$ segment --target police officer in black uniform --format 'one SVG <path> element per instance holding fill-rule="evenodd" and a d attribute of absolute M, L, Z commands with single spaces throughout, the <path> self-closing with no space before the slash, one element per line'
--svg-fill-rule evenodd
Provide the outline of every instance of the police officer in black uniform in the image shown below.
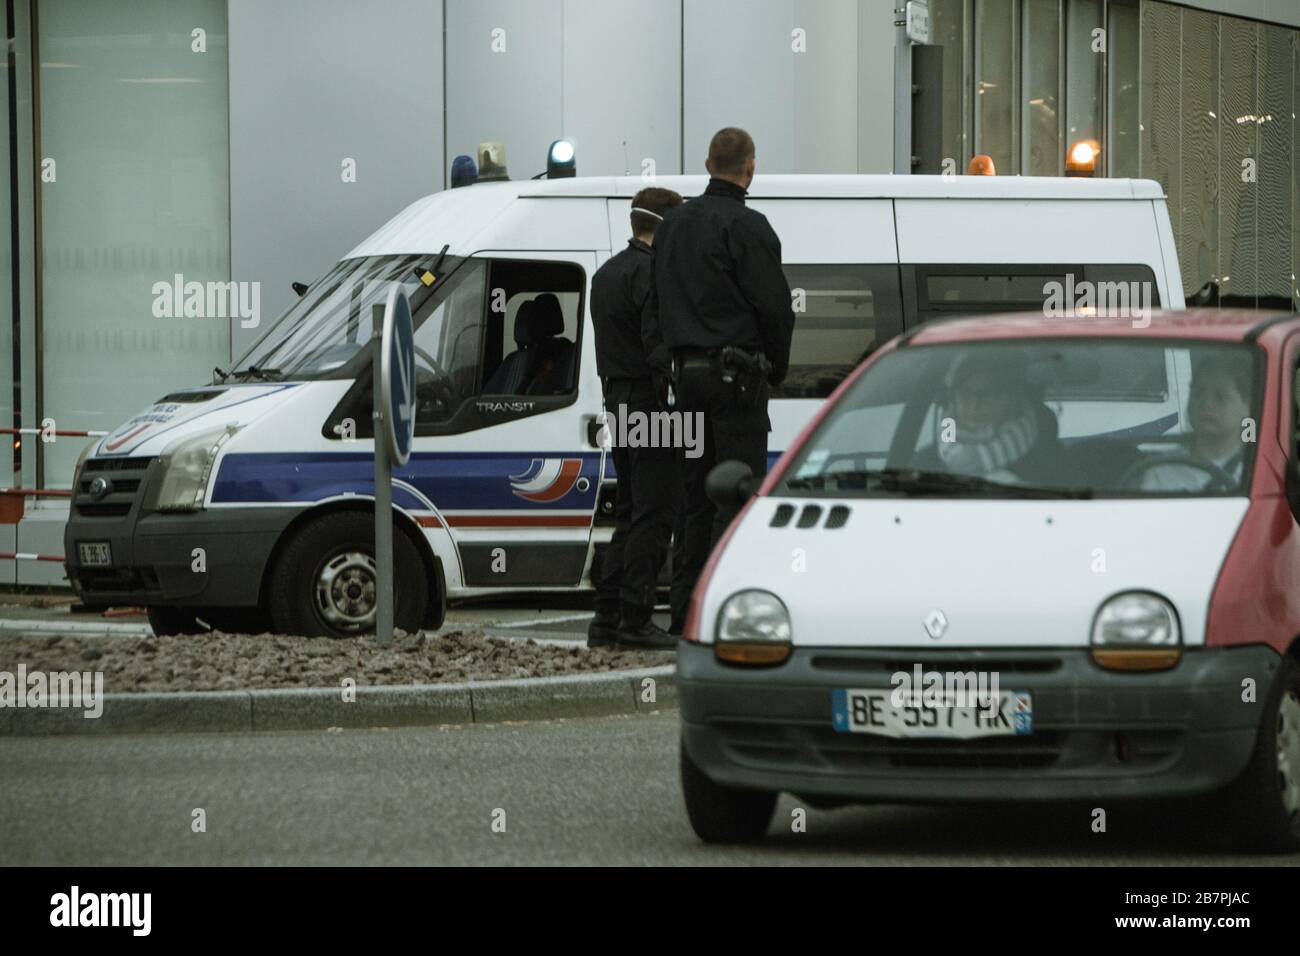
<path fill-rule="evenodd" d="M 703 454 L 683 459 L 684 488 L 680 546 L 673 555 L 683 566 L 675 568 L 670 632 L 681 633 L 690 592 L 711 550 L 734 517 L 735 509 L 717 509 L 705 494 L 705 477 L 717 462 L 734 459 L 747 463 L 757 477 L 766 473 L 769 386 L 781 383 L 787 372 L 794 320 L 789 287 L 782 269 L 780 241 L 763 215 L 746 207 L 744 198 L 755 173 L 755 145 L 749 134 L 739 128 L 723 128 L 712 137 L 706 166 L 711 178 L 704 193 L 668 213 L 655 238 L 654 287 L 643 335 L 653 369 L 675 384 L 677 410 L 702 416 L 704 424 Z"/>
<path fill-rule="evenodd" d="M 592 278 L 591 306 L 598 373 L 602 379 L 607 420 L 604 431 L 611 439 L 611 452 L 617 474 L 615 525 L 613 536 L 601 555 L 595 600 L 596 614 L 588 631 L 588 645 L 672 649 L 677 642 L 651 621 L 658 575 L 664 561 L 677 512 L 680 483 L 677 449 L 669 447 L 622 447 L 615 419 L 662 412 L 641 338 L 651 291 L 653 244 L 657 227 L 667 212 L 683 201 L 676 191 L 647 187 L 633 198 L 631 217 L 633 236 L 627 247 L 602 266 Z"/>

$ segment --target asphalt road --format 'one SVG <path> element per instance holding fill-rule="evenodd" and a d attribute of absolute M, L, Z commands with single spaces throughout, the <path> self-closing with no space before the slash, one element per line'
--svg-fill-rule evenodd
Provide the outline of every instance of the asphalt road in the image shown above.
<path fill-rule="evenodd" d="M 1241 857 L 1215 844 L 1215 821 L 1165 807 L 1109 809 L 1109 833 L 1093 834 L 1086 808 L 1017 810 L 883 807 L 808 811 L 806 833 L 791 832 L 795 799 L 783 797 L 765 843 L 746 848 L 706 847 L 694 839 L 684 812 L 676 772 L 677 714 L 663 714 L 533 723 L 313 733 L 0 739 L 0 865 L 207 864 L 919 864 L 1003 864 L 1298 865 L 1300 857 Z M 206 811 L 206 833 L 190 830 L 195 807 Z"/>

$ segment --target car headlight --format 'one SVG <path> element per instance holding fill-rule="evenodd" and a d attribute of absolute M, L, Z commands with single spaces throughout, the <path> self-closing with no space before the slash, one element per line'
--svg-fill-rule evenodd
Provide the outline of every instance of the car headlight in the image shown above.
<path fill-rule="evenodd" d="M 180 511 L 197 510 L 201 508 L 216 457 L 221 446 L 238 430 L 238 426 L 230 425 L 179 440 L 165 449 L 160 457 L 161 481 L 156 508 L 160 511 Z"/>
<path fill-rule="evenodd" d="M 721 660 L 732 663 L 761 666 L 783 663 L 790 656 L 792 632 L 789 613 L 785 605 L 775 594 L 761 590 L 745 590 L 732 595 L 723 604 L 718 615 L 715 646 L 715 654 Z"/>
<path fill-rule="evenodd" d="M 1094 619 L 1091 638 L 1093 660 L 1104 667 L 1122 670 L 1154 670 L 1170 668 L 1177 664 L 1181 653 L 1181 633 L 1177 615 L 1172 605 L 1159 595 L 1146 592 L 1125 592 L 1111 597 L 1102 604 Z"/>

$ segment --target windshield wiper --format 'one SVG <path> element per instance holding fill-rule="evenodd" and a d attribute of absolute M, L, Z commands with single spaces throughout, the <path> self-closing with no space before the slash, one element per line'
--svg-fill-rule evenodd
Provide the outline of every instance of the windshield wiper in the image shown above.
<path fill-rule="evenodd" d="M 1011 497 L 1052 499 L 1057 498 L 1084 499 L 1093 497 L 1092 489 L 1085 488 L 1056 488 L 1014 484 L 994 481 L 979 476 L 913 469 L 885 468 L 886 469 L 838 471 L 812 477 L 793 478 L 784 482 L 785 488 L 794 489 L 822 490 L 828 481 L 833 481 L 842 486 L 846 483 L 861 483 L 876 482 L 881 489 L 908 494 L 921 494 L 959 492 L 991 493 Z"/>
<path fill-rule="evenodd" d="M 237 370 L 222 374 L 221 382 L 225 382 L 231 378 L 239 378 L 244 377 L 270 381 L 281 380 L 284 376 L 282 370 L 274 368 L 264 368 L 249 364 L 245 369 Z M 219 368 L 214 372 L 223 372 Z"/>

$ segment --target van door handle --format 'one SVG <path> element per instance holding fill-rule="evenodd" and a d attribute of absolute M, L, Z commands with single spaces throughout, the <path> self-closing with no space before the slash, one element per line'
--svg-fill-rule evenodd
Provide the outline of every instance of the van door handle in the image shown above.
<path fill-rule="evenodd" d="M 602 423 L 599 416 L 594 415 L 584 416 L 586 439 L 589 446 L 596 449 L 603 449 L 599 436 L 602 427 Z"/>

